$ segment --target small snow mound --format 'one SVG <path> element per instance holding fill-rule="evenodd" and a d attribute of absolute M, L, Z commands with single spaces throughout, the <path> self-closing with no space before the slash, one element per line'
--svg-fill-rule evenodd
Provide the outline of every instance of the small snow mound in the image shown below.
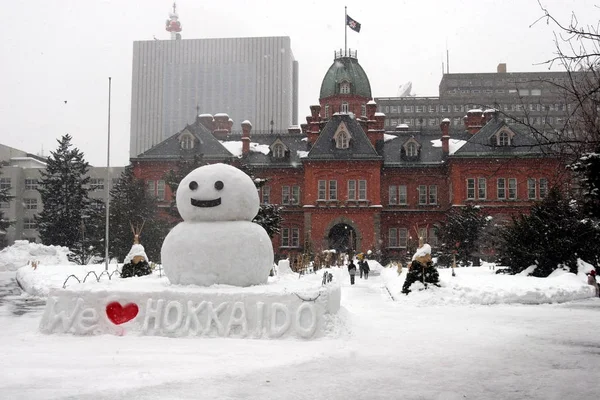
<path fill-rule="evenodd" d="M 21 267 L 27 265 L 29 261 L 38 261 L 39 265 L 57 265 L 74 264 L 69 261 L 67 256 L 70 251 L 67 247 L 61 246 L 47 246 L 42 244 L 29 242 L 25 240 L 17 240 L 14 244 L 0 251 L 0 271 L 15 271 Z"/>
<path fill-rule="evenodd" d="M 412 258 L 412 260 L 414 260 L 418 257 L 422 257 L 432 253 L 431 252 L 431 246 L 428 244 L 424 244 L 423 246 L 417 249 Z"/>

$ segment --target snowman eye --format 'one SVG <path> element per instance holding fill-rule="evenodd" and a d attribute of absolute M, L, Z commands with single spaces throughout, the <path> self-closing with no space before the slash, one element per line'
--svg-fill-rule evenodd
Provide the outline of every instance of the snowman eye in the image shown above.
<path fill-rule="evenodd" d="M 195 191 L 198 187 L 198 183 L 195 181 L 193 181 L 189 183 L 189 188 L 193 191 Z"/>
<path fill-rule="evenodd" d="M 214 185 L 215 189 L 220 191 L 221 190 L 223 189 L 224 185 L 225 184 L 221 181 L 216 181 Z"/>

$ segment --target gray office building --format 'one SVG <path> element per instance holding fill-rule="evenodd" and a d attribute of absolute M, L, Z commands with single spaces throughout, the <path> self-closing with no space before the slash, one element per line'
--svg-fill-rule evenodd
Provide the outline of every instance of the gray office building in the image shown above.
<path fill-rule="evenodd" d="M 449 118 L 453 126 L 462 126 L 464 117 L 469 110 L 495 108 L 503 115 L 511 118 L 505 118 L 508 124 L 517 124 L 522 121 L 532 125 L 540 130 L 562 128 L 570 111 L 569 99 L 557 88 L 566 84 L 569 77 L 566 72 L 507 72 L 506 64 L 499 64 L 496 73 L 452 73 L 444 74 L 439 86 L 439 97 L 398 97 L 376 98 L 379 111 L 386 114 L 385 127 L 392 129 L 399 125 L 406 125 L 410 127 L 439 126 L 442 119 Z"/>
<path fill-rule="evenodd" d="M 298 64 L 292 54 L 290 37 L 257 37 L 253 38 L 229 38 L 135 41 L 133 48 L 130 151 L 132 158 L 143 152 L 184 128 L 186 124 L 194 122 L 197 113 L 205 114 L 227 113 L 236 127 L 248 119 L 253 124 L 253 132 L 286 131 L 289 126 L 298 124 Z"/>

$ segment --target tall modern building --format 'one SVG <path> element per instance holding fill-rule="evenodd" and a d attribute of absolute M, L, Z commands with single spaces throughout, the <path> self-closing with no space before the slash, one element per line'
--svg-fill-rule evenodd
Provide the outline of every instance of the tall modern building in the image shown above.
<path fill-rule="evenodd" d="M 167 21 L 167 29 L 172 35 L 171 40 L 135 41 L 133 48 L 133 63 L 130 148 L 130 156 L 135 157 L 174 134 L 188 123 L 193 123 L 199 111 L 212 114 L 227 113 L 236 127 L 244 120 L 251 120 L 255 131 L 286 130 L 291 125 L 297 125 L 298 83 L 298 65 L 293 56 L 290 37 L 221 38 L 209 39 L 181 39 L 181 25 L 174 9 Z"/>
<path fill-rule="evenodd" d="M 498 64 L 497 73 L 452 73 L 444 74 L 439 86 L 439 97 L 398 97 L 376 98 L 379 110 L 386 114 L 385 126 L 391 128 L 401 125 L 417 128 L 429 126 L 436 128 L 445 117 L 449 119 L 454 127 L 463 126 L 463 119 L 469 110 L 494 108 L 504 115 L 515 117 L 506 119 L 507 123 L 513 125 L 521 121 L 528 123 L 540 130 L 558 129 L 563 127 L 570 110 L 569 100 L 558 88 L 566 83 L 569 76 L 564 72 L 507 72 L 506 63 Z"/>

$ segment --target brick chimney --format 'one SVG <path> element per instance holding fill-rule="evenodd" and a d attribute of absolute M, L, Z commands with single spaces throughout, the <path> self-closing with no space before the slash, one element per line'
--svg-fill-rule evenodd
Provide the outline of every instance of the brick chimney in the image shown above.
<path fill-rule="evenodd" d="M 385 123 L 385 114 L 381 113 L 375 112 L 373 116 L 367 122 L 367 135 L 372 145 L 377 149 L 377 141 L 383 141 L 383 136 L 385 131 L 384 127 Z"/>
<path fill-rule="evenodd" d="M 475 134 L 484 126 L 485 120 L 483 115 L 483 111 L 480 109 L 472 109 L 467 112 L 467 114 L 464 118 L 465 127 L 467 131 L 471 134 Z"/>
<path fill-rule="evenodd" d="M 219 113 L 214 115 L 214 125 L 213 136 L 219 140 L 226 140 L 231 128 L 233 122 L 230 123 L 230 119 L 227 113 Z"/>
<path fill-rule="evenodd" d="M 449 142 L 450 136 L 449 131 L 450 121 L 448 118 L 444 118 L 441 123 L 440 126 L 442 132 L 442 136 L 441 139 L 443 155 L 445 156 L 449 155 Z"/>
<path fill-rule="evenodd" d="M 242 129 L 242 156 L 246 156 L 249 154 L 250 150 L 250 133 L 252 128 L 252 124 L 247 120 L 246 120 L 241 123 Z"/>
<path fill-rule="evenodd" d="M 307 132 L 308 140 L 312 147 L 315 143 L 319 135 L 321 130 L 321 126 L 320 124 L 321 120 L 320 115 L 321 105 L 310 105 L 311 115 L 306 117 L 308 128 Z"/>
<path fill-rule="evenodd" d="M 377 108 L 377 105 L 375 101 L 374 100 L 370 100 L 367 104 L 366 107 L 367 119 L 370 120 L 374 120 L 374 116 L 376 112 Z"/>
<path fill-rule="evenodd" d="M 495 119 L 497 116 L 498 111 L 495 109 L 486 109 L 484 112 L 484 118 L 486 125 L 491 119 Z"/>
<path fill-rule="evenodd" d="M 199 122 L 211 132 L 214 130 L 214 120 L 212 115 L 210 114 L 200 114 L 198 117 Z"/>
<path fill-rule="evenodd" d="M 499 63 L 497 67 L 497 73 L 506 73 L 507 71 L 507 67 L 506 63 Z"/>

